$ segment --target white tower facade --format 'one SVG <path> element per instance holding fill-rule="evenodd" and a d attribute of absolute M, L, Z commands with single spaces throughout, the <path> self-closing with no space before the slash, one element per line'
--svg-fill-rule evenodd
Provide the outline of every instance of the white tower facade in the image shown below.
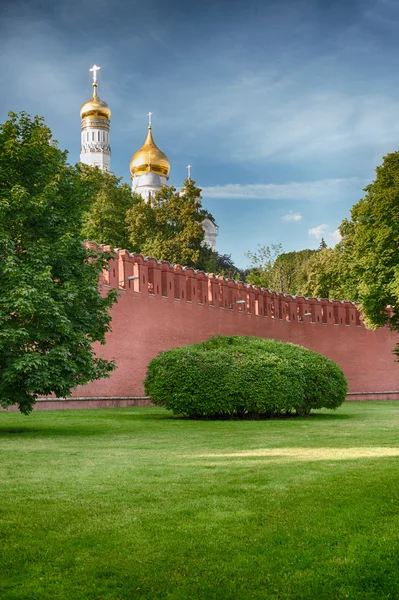
<path fill-rule="evenodd" d="M 204 232 L 204 236 L 203 245 L 209 247 L 212 251 L 217 252 L 217 244 L 216 246 L 217 239 L 218 229 L 214 222 L 210 218 L 205 218 L 202 223 L 202 227 Z"/>
<path fill-rule="evenodd" d="M 167 184 L 168 177 L 158 174 L 150 170 L 145 173 L 140 174 L 132 177 L 132 194 L 138 194 L 143 197 L 143 199 L 147 201 L 150 196 L 154 196 L 163 186 Z"/>
<path fill-rule="evenodd" d="M 93 74 L 93 95 L 91 99 L 82 105 L 80 112 L 81 120 L 81 138 L 80 161 L 83 163 L 93 167 L 98 167 L 104 171 L 110 171 L 111 158 L 110 137 L 110 123 L 111 111 L 108 105 L 97 96 L 97 72 L 101 68 L 95 65 L 90 70 Z"/>

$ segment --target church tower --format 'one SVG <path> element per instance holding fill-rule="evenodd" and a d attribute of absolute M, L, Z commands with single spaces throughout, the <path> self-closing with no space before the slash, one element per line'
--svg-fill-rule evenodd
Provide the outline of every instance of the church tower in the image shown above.
<path fill-rule="evenodd" d="M 90 166 L 97 167 L 104 171 L 110 171 L 110 159 L 111 155 L 110 142 L 110 123 L 111 111 L 108 105 L 97 96 L 97 73 L 100 68 L 95 64 L 90 70 L 93 75 L 93 94 L 91 99 L 83 104 L 80 110 L 81 124 L 81 140 L 80 161 Z"/>
<path fill-rule="evenodd" d="M 153 139 L 152 132 L 152 125 L 151 121 L 152 113 L 148 113 L 149 118 L 148 133 L 146 139 L 143 145 L 133 156 L 130 162 L 130 168 L 132 184 L 132 193 L 136 193 L 142 196 L 146 200 L 152 195 L 154 195 L 167 183 L 170 170 L 170 164 L 167 157 L 156 145 Z"/>

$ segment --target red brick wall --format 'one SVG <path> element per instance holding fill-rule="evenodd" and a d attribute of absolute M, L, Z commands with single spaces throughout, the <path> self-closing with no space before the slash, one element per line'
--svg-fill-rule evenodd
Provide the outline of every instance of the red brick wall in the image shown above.
<path fill-rule="evenodd" d="M 161 351 L 207 339 L 210 335 L 250 335 L 294 342 L 321 353 L 337 362 L 343 368 L 349 383 L 350 399 L 399 399 L 399 366 L 392 352 L 399 338 L 385 327 L 371 332 L 362 325 L 355 305 L 350 302 L 333 301 L 292 297 L 180 267 L 130 254 L 126 251 L 119 251 L 108 272 L 104 274 L 103 286 L 119 287 L 121 295 L 113 310 L 112 332 L 107 335 L 107 345 L 98 347 L 98 354 L 109 359 L 114 358 L 118 367 L 109 380 L 101 380 L 79 388 L 75 396 L 111 398 L 143 395 L 143 380 L 148 362 Z M 126 281 L 132 275 L 139 276 L 136 280 Z M 244 305 L 235 303 L 244 300 Z"/>

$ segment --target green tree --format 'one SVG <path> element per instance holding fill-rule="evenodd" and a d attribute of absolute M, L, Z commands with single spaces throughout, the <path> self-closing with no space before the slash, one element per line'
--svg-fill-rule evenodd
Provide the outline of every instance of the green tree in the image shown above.
<path fill-rule="evenodd" d="M 8 121 L 0 127 L 0 402 L 3 408 L 16 403 L 22 413 L 29 414 L 38 395 L 55 394 L 64 398 L 76 386 L 108 375 L 115 365 L 95 356 L 92 345 L 96 340 L 104 344 L 104 337 L 110 326 L 109 308 L 115 299 L 114 290 L 102 298 L 98 289 L 98 276 L 107 258 L 84 248 L 81 235 L 83 213 L 89 204 L 90 200 L 77 168 L 69 166 L 66 161 L 66 152 L 61 152 L 41 117 L 32 119 L 24 113 L 17 115 L 11 112 Z"/>
<path fill-rule="evenodd" d="M 245 281 L 246 275 L 246 271 L 237 267 L 231 257 L 231 255 L 222 255 L 206 246 L 201 248 L 199 260 L 197 264 L 197 268 L 203 271 L 215 274 L 216 275 L 221 275 L 227 278 L 235 280 Z"/>
<path fill-rule="evenodd" d="M 82 180 L 87 187 L 91 201 L 88 209 L 85 214 L 82 233 L 85 238 L 98 243 L 107 244 L 116 247 L 129 249 L 129 234 L 126 222 L 127 211 L 132 207 L 137 198 L 132 196 L 130 188 L 127 184 L 121 184 L 121 179 L 99 169 L 80 164 L 79 168 Z"/>
<path fill-rule="evenodd" d="M 325 241 L 323 237 L 322 237 L 320 242 L 318 250 L 322 250 L 327 248 L 328 247 L 326 242 Z"/>
<path fill-rule="evenodd" d="M 271 289 L 274 283 L 274 277 L 273 268 L 276 260 L 282 253 L 282 244 L 266 246 L 258 246 L 257 252 L 253 253 L 249 251 L 245 254 L 250 261 L 250 265 L 247 277 L 247 282 L 251 284 Z"/>
<path fill-rule="evenodd" d="M 302 294 L 306 296 L 321 298 L 338 299 L 356 299 L 356 289 L 354 288 L 352 279 L 348 277 L 349 273 L 346 263 L 346 257 L 342 249 L 339 246 L 335 248 L 327 248 L 321 249 L 313 254 L 306 263 L 305 269 L 306 279 L 303 287 Z"/>
<path fill-rule="evenodd" d="M 294 295 L 303 295 L 307 278 L 307 267 L 309 259 L 317 252 L 306 248 L 305 250 L 283 253 L 278 256 L 273 266 L 273 288 L 284 293 L 288 293 Z"/>
<path fill-rule="evenodd" d="M 399 331 L 399 310 L 395 309 L 393 317 L 389 320 L 386 305 L 399 306 L 399 150 L 384 156 L 382 165 L 377 167 L 375 181 L 365 188 L 366 195 L 352 208 L 350 220 L 344 220 L 339 228 L 342 238 L 341 246 L 345 255 L 346 264 L 350 270 L 349 274 L 356 289 L 356 294 L 360 301 L 366 325 L 372 329 L 390 322 L 391 329 Z"/>
<path fill-rule="evenodd" d="M 129 232 L 129 238 L 130 246 L 134 251 L 179 264 L 196 268 L 200 260 L 203 245 L 204 233 L 202 227 L 202 222 L 205 217 L 212 218 L 210 214 L 201 208 L 201 190 L 195 186 L 195 181 L 186 179 L 184 183 L 183 191 L 179 192 L 173 187 L 165 186 L 154 196 L 145 201 L 140 197 L 127 213 L 126 221 Z"/>

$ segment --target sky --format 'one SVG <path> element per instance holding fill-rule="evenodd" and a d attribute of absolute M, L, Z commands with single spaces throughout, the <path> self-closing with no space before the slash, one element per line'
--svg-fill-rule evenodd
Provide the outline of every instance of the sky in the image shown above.
<path fill-rule="evenodd" d="M 111 107 L 111 171 L 130 183 L 129 160 L 146 139 L 147 113 L 152 112 L 154 140 L 172 162 L 169 183 L 179 188 L 187 174 L 186 164 L 192 165 L 191 176 L 202 189 L 203 206 L 214 215 L 219 226 L 218 252 L 230 255 L 240 268 L 248 265 L 247 251 L 256 252 L 258 246 L 282 244 L 284 251 L 318 248 L 322 236 L 331 247 L 340 239 L 337 228 L 363 194 L 364 187 L 374 179 L 376 168 L 383 156 L 399 147 L 399 82 L 397 57 L 399 53 L 399 3 L 395 0 L 207 0 L 198 1 L 162 0 L 67 0 L 0 0 L 0 123 L 6 120 L 8 111 L 42 115 L 62 149 L 68 149 L 70 163 L 79 161 L 80 133 L 79 107 L 91 96 L 91 65 L 101 65 L 98 93 Z"/>

